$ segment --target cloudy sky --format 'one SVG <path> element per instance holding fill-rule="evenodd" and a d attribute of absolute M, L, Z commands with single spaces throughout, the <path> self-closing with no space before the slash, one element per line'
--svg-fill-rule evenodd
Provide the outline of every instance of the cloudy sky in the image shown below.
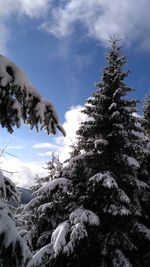
<path fill-rule="evenodd" d="M 29 186 L 37 172 L 40 176 L 44 171 L 42 167 L 49 159 L 52 151 L 58 151 L 62 161 L 68 157 L 69 150 L 69 146 L 75 139 L 75 132 L 79 124 L 85 117 L 80 112 L 85 101 L 95 89 L 95 83 L 100 79 L 101 69 L 105 64 L 104 55 L 109 46 L 108 41 L 109 37 L 114 35 L 121 39 L 124 53 L 128 56 L 128 67 L 131 71 L 131 76 L 127 79 L 127 83 L 136 89 L 134 97 L 142 100 L 150 88 L 150 77 L 149 73 L 150 63 L 150 15 L 149 17 L 150 4 L 150 0 L 121 0 L 33 0 L 0 0 L 0 53 L 8 57 L 23 69 L 26 73 L 31 81 L 45 98 L 53 102 L 57 110 L 61 121 L 65 128 L 68 136 L 65 138 L 58 134 L 57 136 L 47 136 L 45 132 L 38 133 L 31 131 L 28 127 L 23 125 L 19 130 L 15 129 L 12 135 L 8 134 L 5 129 L 1 129 L 1 134 L 0 147 L 2 151 L 0 160 L 2 169 L 15 172 L 12 178 L 18 185 Z"/>

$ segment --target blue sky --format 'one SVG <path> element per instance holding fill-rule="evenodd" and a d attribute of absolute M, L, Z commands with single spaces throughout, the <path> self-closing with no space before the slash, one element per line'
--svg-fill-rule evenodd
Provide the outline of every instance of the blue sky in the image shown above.
<path fill-rule="evenodd" d="M 43 163 L 49 159 L 50 152 L 53 150 L 60 152 L 63 160 L 67 154 L 70 138 L 74 141 L 74 132 L 78 125 L 78 123 L 84 119 L 78 112 L 85 101 L 95 89 L 94 84 L 100 79 L 101 69 L 105 64 L 104 55 L 108 48 L 108 40 L 110 35 L 115 35 L 121 38 L 124 53 L 128 56 L 129 62 L 127 68 L 131 70 L 131 74 L 127 80 L 127 83 L 136 89 L 134 97 L 142 100 L 150 88 L 150 77 L 149 73 L 150 65 L 150 15 L 149 17 L 150 3 L 148 0 L 142 0 L 138 2 L 134 0 L 121 1 L 117 0 L 37 0 L 33 1 L 29 0 L 0 0 L 0 29 L 1 33 L 0 46 L 0 53 L 8 57 L 23 69 L 26 73 L 29 79 L 45 98 L 51 101 L 56 108 L 61 122 L 64 123 L 67 130 L 67 139 L 64 140 L 59 134 L 58 137 L 48 136 L 43 131 L 37 134 L 34 130 L 30 131 L 28 126 L 23 126 L 19 129 L 15 129 L 12 135 L 8 134 L 5 129 L 1 129 L 1 138 L 0 145 L 2 149 L 7 144 L 6 152 L 14 154 L 16 158 L 12 158 L 8 160 L 8 154 L 3 168 L 12 169 L 18 171 L 18 177 L 13 179 L 20 185 L 29 183 L 29 176 L 33 177 Z"/>

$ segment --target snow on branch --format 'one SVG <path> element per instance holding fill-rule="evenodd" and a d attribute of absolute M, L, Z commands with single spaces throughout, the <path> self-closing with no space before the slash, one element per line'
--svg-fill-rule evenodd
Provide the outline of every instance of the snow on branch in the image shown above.
<path fill-rule="evenodd" d="M 54 253 L 55 251 L 55 256 L 57 256 L 62 250 L 66 245 L 67 243 L 67 236 L 70 231 L 70 222 L 68 221 L 64 221 L 66 222 L 61 223 L 55 230 L 52 235 L 51 241 L 53 245 Z"/>
<path fill-rule="evenodd" d="M 28 266 L 29 267 L 37 266 L 38 267 L 44 267 L 45 260 L 48 256 L 53 254 L 55 258 L 56 257 L 62 253 L 63 254 L 69 255 L 73 253 L 74 249 L 82 239 L 88 238 L 88 232 L 87 228 L 90 226 L 91 227 L 95 226 L 97 227 L 100 223 L 98 216 L 93 212 L 89 210 L 88 210 L 81 206 L 70 214 L 69 218 L 70 219 L 59 224 L 52 234 L 51 239 L 51 243 L 47 245 L 41 249 L 33 256 L 33 260 L 31 262 Z"/>
<path fill-rule="evenodd" d="M 12 133 L 14 126 L 19 127 L 21 123 L 21 119 L 23 119 L 24 123 L 31 124 L 31 129 L 36 126 L 37 131 L 44 128 L 48 134 L 52 133 L 55 134 L 57 128 L 62 132 L 65 137 L 65 132 L 63 128 L 59 122 L 58 116 L 52 103 L 44 100 L 39 93 L 35 88 L 28 80 L 24 72 L 16 65 L 4 56 L 0 55 L 0 122 L 2 127 L 6 127 L 8 131 Z"/>
<path fill-rule="evenodd" d="M 145 226 L 145 225 L 138 223 L 136 223 L 133 228 L 133 232 L 136 234 L 140 234 L 141 236 L 142 237 L 150 241 L 150 229 Z"/>
<path fill-rule="evenodd" d="M 114 257 L 112 263 L 112 267 L 121 267 L 119 266 L 131 267 L 133 266 L 126 257 L 121 250 L 117 249 L 116 248 L 114 255 Z"/>
<path fill-rule="evenodd" d="M 114 188 L 118 188 L 118 185 L 116 181 L 115 180 L 115 175 L 109 171 L 106 171 L 102 173 L 101 172 L 96 174 L 89 179 L 90 182 L 98 183 L 101 182 L 103 187 L 105 187 L 109 189 Z"/>
<path fill-rule="evenodd" d="M 130 199 L 126 193 L 121 189 L 118 189 L 118 195 L 121 202 L 128 204 L 130 203 Z"/>
<path fill-rule="evenodd" d="M 36 253 L 32 259 L 28 264 L 27 267 L 45 267 L 45 262 L 48 262 L 49 260 L 50 255 L 51 257 L 52 251 L 52 246 L 53 245 L 49 244 L 43 247 L 37 252 Z"/>
<path fill-rule="evenodd" d="M 72 223 L 73 221 L 75 225 L 76 224 L 80 222 L 85 223 L 87 223 L 89 225 L 99 225 L 99 219 L 97 215 L 91 211 L 83 208 L 84 207 L 81 207 L 79 208 L 70 214 L 70 218 L 69 218 Z"/>
<path fill-rule="evenodd" d="M 4 176 L 2 172 L 0 170 L 0 198 L 9 200 L 12 199 L 16 201 L 17 202 L 19 202 L 20 198 L 19 192 L 18 192 L 16 187 L 15 185 L 8 177 Z"/>
<path fill-rule="evenodd" d="M 122 216 L 127 216 L 131 215 L 131 213 L 129 209 L 128 209 L 124 206 L 117 203 L 118 204 L 112 204 L 107 206 L 104 210 L 104 212 L 112 215 L 113 216 L 121 215 Z"/>
<path fill-rule="evenodd" d="M 6 205 L 2 204 L 1 206 L 0 204 L 0 239 L 1 243 L 0 248 L 0 255 L 1 263 L 5 262 L 2 266 L 16 266 L 22 267 L 26 266 L 28 261 L 30 260 L 32 256 L 25 242 L 21 237 L 16 228 L 15 223 L 13 217 L 13 215 Z"/>
<path fill-rule="evenodd" d="M 54 179 L 54 180 L 47 183 L 38 189 L 35 193 L 37 195 L 42 195 L 45 194 L 43 195 L 47 194 L 45 195 L 49 194 L 48 195 L 57 188 L 62 189 L 62 190 L 65 194 L 67 192 L 69 180 L 65 178 L 61 177 L 61 178 Z"/>
<path fill-rule="evenodd" d="M 53 245 L 54 253 L 55 257 L 61 253 L 62 252 L 68 255 L 72 253 L 75 247 L 81 239 L 88 237 L 88 233 L 86 229 L 86 226 L 98 226 L 100 223 L 99 219 L 97 215 L 91 211 L 83 208 L 84 207 L 80 207 L 70 214 L 69 221 L 66 221 L 59 225 L 55 230 L 52 235 L 51 241 Z"/>
<path fill-rule="evenodd" d="M 127 159 L 128 165 L 135 169 L 139 169 L 140 168 L 140 164 L 139 163 L 135 158 L 127 156 Z"/>
<path fill-rule="evenodd" d="M 37 208 L 40 204 L 42 199 L 42 196 L 39 196 L 34 198 L 27 204 L 26 204 L 23 210 L 23 213 L 27 212 L 31 212 L 29 213 L 33 212 L 33 210 Z"/>

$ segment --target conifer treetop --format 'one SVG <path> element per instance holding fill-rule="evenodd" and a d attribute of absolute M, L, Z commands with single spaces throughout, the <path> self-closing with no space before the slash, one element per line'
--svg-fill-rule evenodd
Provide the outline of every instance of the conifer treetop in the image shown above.
<path fill-rule="evenodd" d="M 110 38 L 111 45 L 111 49 L 107 52 L 106 57 L 106 66 L 102 70 L 102 76 L 100 81 L 96 83 L 97 90 L 93 93 L 91 97 L 87 99 L 83 112 L 88 116 L 88 120 L 82 123 L 81 126 L 77 132 L 78 138 L 78 144 L 79 150 L 82 149 L 86 151 L 90 151 L 95 148 L 97 151 L 99 146 L 105 149 L 110 141 L 110 131 L 120 133 L 121 135 L 121 129 L 129 133 L 131 128 L 136 128 L 136 130 L 140 131 L 135 123 L 138 119 L 131 115 L 137 110 L 136 106 L 138 101 L 134 99 L 126 98 L 126 95 L 134 90 L 123 81 L 129 75 L 129 71 L 124 70 L 124 66 L 127 62 L 127 58 L 122 53 L 121 48 L 119 44 L 119 40 L 115 38 Z"/>

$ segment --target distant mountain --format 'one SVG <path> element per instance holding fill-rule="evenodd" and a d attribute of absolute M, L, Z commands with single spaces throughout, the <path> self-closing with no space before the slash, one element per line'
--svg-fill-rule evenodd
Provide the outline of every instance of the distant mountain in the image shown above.
<path fill-rule="evenodd" d="M 24 188 L 20 187 L 17 187 L 18 190 L 20 194 L 20 203 L 16 203 L 14 200 L 6 201 L 8 200 L 0 200 L 1 203 L 5 203 L 12 206 L 16 207 L 21 204 L 22 206 L 22 204 L 26 204 L 30 202 L 30 199 L 31 201 L 33 197 L 32 195 L 32 191 L 29 189 Z"/>
<path fill-rule="evenodd" d="M 32 198 L 32 191 L 29 189 L 24 188 L 20 187 L 17 187 L 18 190 L 20 194 L 20 200 L 21 204 L 27 204 Z"/>

